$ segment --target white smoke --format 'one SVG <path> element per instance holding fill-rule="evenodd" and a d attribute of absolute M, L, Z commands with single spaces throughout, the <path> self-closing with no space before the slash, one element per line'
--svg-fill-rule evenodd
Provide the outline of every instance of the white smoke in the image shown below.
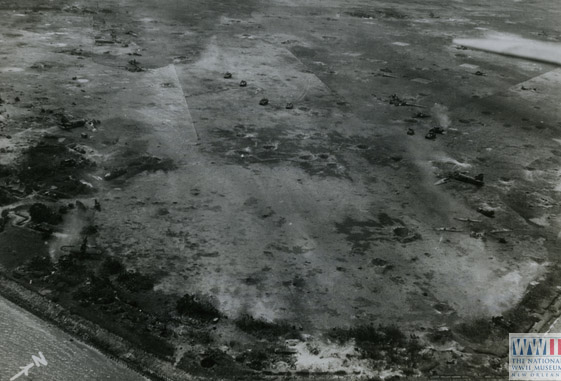
<path fill-rule="evenodd" d="M 448 128 L 451 124 L 450 119 L 448 115 L 448 108 L 445 106 L 437 103 L 436 102 L 432 108 L 431 107 L 431 112 L 433 116 L 437 121 L 440 127 L 444 128 Z"/>

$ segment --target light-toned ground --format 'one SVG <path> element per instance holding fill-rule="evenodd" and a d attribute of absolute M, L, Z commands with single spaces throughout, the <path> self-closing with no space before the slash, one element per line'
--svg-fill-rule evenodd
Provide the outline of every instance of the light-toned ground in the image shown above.
<path fill-rule="evenodd" d="M 96 350 L 75 339 L 1 297 L 0 302 L 0 327 L 2 334 L 3 343 L 0 349 L 2 356 L 2 367 L 0 371 L 3 379 L 9 380 L 21 371 L 20 367 L 24 367 L 31 363 L 35 365 L 29 369 L 29 377 L 41 380 L 68 379 L 77 378 L 88 380 L 115 379 L 124 380 L 147 380 L 139 374 L 127 369 L 121 364 L 113 363 Z M 44 361 L 37 364 L 33 361 L 32 356 L 41 357 L 39 353 L 43 354 Z"/>

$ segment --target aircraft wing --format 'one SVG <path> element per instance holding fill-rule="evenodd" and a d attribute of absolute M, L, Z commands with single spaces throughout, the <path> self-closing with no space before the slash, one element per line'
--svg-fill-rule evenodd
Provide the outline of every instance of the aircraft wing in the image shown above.
<path fill-rule="evenodd" d="M 455 44 L 464 46 L 470 48 L 510 56 L 522 58 L 552 64 L 561 65 L 561 44 L 520 38 L 506 37 L 488 37 L 490 38 L 470 39 L 454 39 Z"/>

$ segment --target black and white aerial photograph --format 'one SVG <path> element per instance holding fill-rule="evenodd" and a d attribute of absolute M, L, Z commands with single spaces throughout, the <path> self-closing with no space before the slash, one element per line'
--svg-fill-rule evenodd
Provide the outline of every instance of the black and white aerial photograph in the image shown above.
<path fill-rule="evenodd" d="M 0 0 L 0 381 L 220 381 L 399 381 L 561 380 L 561 1 L 553 0 Z"/>

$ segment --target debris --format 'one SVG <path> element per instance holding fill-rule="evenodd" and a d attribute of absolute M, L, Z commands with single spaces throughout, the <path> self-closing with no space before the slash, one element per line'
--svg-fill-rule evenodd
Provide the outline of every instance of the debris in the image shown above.
<path fill-rule="evenodd" d="M 135 59 L 128 61 L 129 66 L 125 69 L 131 72 L 140 72 L 144 71 L 144 68 L 142 68 L 139 62 Z"/>
<path fill-rule="evenodd" d="M 51 236 L 54 231 L 50 224 L 48 223 L 38 223 L 36 224 L 32 224 L 28 225 L 28 227 L 36 231 L 41 233 L 41 238 L 44 240 L 48 240 Z"/>
<path fill-rule="evenodd" d="M 438 228 L 435 228 L 435 231 L 450 232 L 463 232 L 463 230 L 458 229 L 454 227 L 442 227 Z"/>
<path fill-rule="evenodd" d="M 244 80 L 242 80 L 239 85 L 241 87 L 245 87 L 247 86 L 247 82 Z"/>
<path fill-rule="evenodd" d="M 97 130 L 95 126 L 100 124 L 101 122 L 98 120 L 90 120 L 85 123 L 85 127 L 89 130 L 93 132 L 96 132 Z"/>
<path fill-rule="evenodd" d="M 409 229 L 405 227 L 397 227 L 393 229 L 393 231 L 394 235 L 399 242 L 404 243 L 409 243 L 418 240 L 422 239 L 422 237 L 419 233 L 413 232 Z"/>
<path fill-rule="evenodd" d="M 410 17 L 394 9 L 379 9 L 375 10 L 371 13 L 360 10 L 350 12 L 346 12 L 346 14 L 352 17 L 367 19 L 383 18 L 394 19 L 404 19 Z"/>
<path fill-rule="evenodd" d="M 259 103 L 259 104 L 263 106 L 268 105 L 269 101 L 267 98 L 262 98 Z"/>
<path fill-rule="evenodd" d="M 390 98 L 389 101 L 390 104 L 396 106 L 406 106 L 408 105 L 407 102 L 398 97 L 396 94 L 392 94 L 389 98 Z"/>
<path fill-rule="evenodd" d="M 84 180 L 79 180 L 80 183 L 90 188 L 94 188 L 94 186 L 90 183 Z"/>
<path fill-rule="evenodd" d="M 380 74 L 377 74 L 377 76 L 379 76 L 389 78 L 393 78 L 395 79 L 399 77 L 396 77 L 396 76 L 384 73 Z"/>
<path fill-rule="evenodd" d="M 430 118 L 431 116 L 431 115 L 420 112 L 419 112 L 412 117 L 414 118 L 422 119 L 426 118 Z"/>
<path fill-rule="evenodd" d="M 224 75 L 224 78 L 227 79 L 231 79 L 232 77 L 232 73 L 228 72 L 227 71 Z"/>
<path fill-rule="evenodd" d="M 468 218 L 459 218 L 455 217 L 454 219 L 458 221 L 466 222 L 471 223 L 480 223 L 483 221 L 479 220 L 476 220 Z"/>
<path fill-rule="evenodd" d="M 60 124 L 61 122 L 60 128 L 64 130 L 68 130 L 76 128 L 83 127 L 86 123 L 86 121 L 82 119 L 75 120 L 71 121 L 66 115 L 62 114 L 60 117 L 61 119 Z"/>
<path fill-rule="evenodd" d="M 294 106 L 292 102 L 291 104 L 290 102 L 286 104 L 285 108 L 288 109 L 293 109 Z"/>
<path fill-rule="evenodd" d="M 480 71 L 476 71 L 474 74 L 478 76 L 485 76 L 486 74 Z"/>
<path fill-rule="evenodd" d="M 84 52 L 82 49 L 78 48 L 74 49 L 73 49 L 67 52 L 68 53 L 71 55 L 80 56 L 82 56 Z"/>
<path fill-rule="evenodd" d="M 478 186 L 483 186 L 484 184 L 483 178 L 484 174 L 478 174 L 477 176 L 473 177 L 468 176 L 459 172 L 453 172 L 449 177 L 452 179 L 463 182 L 471 184 Z"/>
<path fill-rule="evenodd" d="M 388 68 L 382 68 L 378 69 L 382 72 L 384 73 L 382 74 L 376 74 L 379 76 L 393 78 L 397 78 L 396 76 L 388 74 L 388 73 L 392 73 L 392 70 Z M 375 74 L 374 72 L 373 74 Z"/>
<path fill-rule="evenodd" d="M 112 180 L 117 178 L 125 174 L 128 171 L 124 168 L 118 168 L 111 172 L 109 172 L 103 176 L 104 180 Z"/>
<path fill-rule="evenodd" d="M 494 218 L 495 216 L 495 210 L 487 207 L 480 207 L 477 209 L 477 213 L 478 212 L 485 216 L 490 218 Z"/>
<path fill-rule="evenodd" d="M 432 83 L 432 80 L 427 79 L 423 78 L 415 78 L 410 80 L 413 82 L 419 83 L 425 85 Z"/>
<path fill-rule="evenodd" d="M 409 136 L 415 135 L 415 133 L 414 129 L 410 128 L 408 128 L 407 133 L 407 135 L 411 135 Z"/>
<path fill-rule="evenodd" d="M 434 127 L 436 128 L 431 128 L 425 136 L 425 138 L 431 140 L 435 140 L 437 134 L 443 134 L 443 130 L 444 131 L 441 127 Z"/>
<path fill-rule="evenodd" d="M 107 181 L 115 179 L 126 174 L 128 179 L 129 178 L 145 171 L 151 172 L 160 171 L 158 170 L 167 171 L 175 169 L 177 168 L 171 159 L 163 159 L 152 156 L 143 156 L 129 162 L 126 167 L 118 167 L 107 173 L 102 178 Z"/>
<path fill-rule="evenodd" d="M 77 121 L 73 121 L 68 124 L 67 123 L 67 128 L 71 129 L 81 127 L 83 127 L 85 124 L 86 123 L 85 120 L 75 120 Z"/>
<path fill-rule="evenodd" d="M 498 229 L 490 231 L 490 234 L 505 233 L 513 231 L 509 229 Z"/>
<path fill-rule="evenodd" d="M 443 134 L 444 132 L 444 128 L 439 126 L 435 127 L 433 127 L 429 132 L 431 131 L 435 133 L 436 134 Z"/>
<path fill-rule="evenodd" d="M 426 139 L 431 140 L 435 140 L 436 138 L 436 134 L 432 128 L 425 136 Z"/>
<path fill-rule="evenodd" d="M 484 238 L 485 234 L 484 232 L 479 232 L 473 231 L 470 233 L 470 237 L 475 238 Z"/>
<path fill-rule="evenodd" d="M 87 133 L 83 132 L 82 134 L 81 132 L 81 137 L 85 139 L 88 139 L 89 137 L 89 135 Z"/>
<path fill-rule="evenodd" d="M 502 316 L 493 316 L 491 320 L 494 325 L 501 327 L 504 329 L 508 331 L 512 331 L 514 328 L 514 324 L 511 320 L 507 320 Z"/>
<path fill-rule="evenodd" d="M 395 94 L 392 94 L 389 98 L 389 102 L 391 105 L 398 106 L 420 107 L 424 107 L 424 106 L 408 103 L 404 100 L 400 98 Z"/>

